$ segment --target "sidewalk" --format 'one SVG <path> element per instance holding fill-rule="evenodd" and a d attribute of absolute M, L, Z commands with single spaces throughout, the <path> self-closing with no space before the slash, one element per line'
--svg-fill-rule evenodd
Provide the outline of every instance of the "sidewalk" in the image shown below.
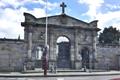
<path fill-rule="evenodd" d="M 65 72 L 52 73 L 48 73 L 46 77 L 71 77 L 82 76 L 100 76 L 113 75 L 120 75 L 120 71 L 110 71 L 108 72 L 69 72 L 63 73 Z M 43 74 L 44 73 L 23 73 L 15 72 L 12 72 L 8 73 L 0 73 L 0 77 L 45 77 Z"/>

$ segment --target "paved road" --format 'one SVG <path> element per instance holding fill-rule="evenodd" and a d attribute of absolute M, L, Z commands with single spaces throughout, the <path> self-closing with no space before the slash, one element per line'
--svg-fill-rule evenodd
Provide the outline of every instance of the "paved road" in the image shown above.
<path fill-rule="evenodd" d="M 15 78 L 8 78 L 10 77 L 4 78 L 6 77 L 0 77 L 0 80 L 111 80 L 115 78 L 119 78 L 120 78 L 120 75 L 112 75 L 108 76 L 90 76 L 76 77 L 29 77 L 23 78 L 15 77 L 17 78 L 13 77 Z M 120 79 L 119 79 L 119 80 L 120 80 Z"/>

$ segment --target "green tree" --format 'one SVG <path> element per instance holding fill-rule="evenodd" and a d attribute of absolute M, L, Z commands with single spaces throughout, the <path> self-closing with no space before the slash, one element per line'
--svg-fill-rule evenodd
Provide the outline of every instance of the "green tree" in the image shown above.
<path fill-rule="evenodd" d="M 120 31 L 115 28 L 114 29 L 111 25 L 109 28 L 104 28 L 103 32 L 100 33 L 99 38 L 99 43 L 106 44 L 118 44 L 119 42 L 120 35 Z"/>

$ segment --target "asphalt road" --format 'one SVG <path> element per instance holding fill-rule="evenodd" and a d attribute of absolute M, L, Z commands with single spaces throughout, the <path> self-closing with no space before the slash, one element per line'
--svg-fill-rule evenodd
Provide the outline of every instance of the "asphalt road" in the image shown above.
<path fill-rule="evenodd" d="M 118 78 L 120 78 L 120 75 L 109 75 L 107 76 L 85 76 L 81 77 L 83 76 L 79 77 L 21 77 L 23 78 L 17 77 L 11 77 L 13 78 L 9 77 L 0 77 L 0 80 L 112 80 Z M 120 79 L 116 79 L 119 80 L 120 80 Z"/>

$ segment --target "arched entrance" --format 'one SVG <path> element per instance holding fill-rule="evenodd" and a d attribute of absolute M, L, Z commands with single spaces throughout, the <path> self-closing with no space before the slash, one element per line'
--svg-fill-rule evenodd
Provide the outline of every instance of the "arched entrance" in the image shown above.
<path fill-rule="evenodd" d="M 86 47 L 84 47 L 81 52 L 82 62 L 82 68 L 84 68 L 86 67 L 88 70 L 90 66 L 89 67 L 90 59 L 89 49 Z"/>
<path fill-rule="evenodd" d="M 57 42 L 57 52 L 56 50 L 57 56 L 57 68 L 70 68 L 71 64 L 70 59 L 70 41 L 67 37 L 63 36 L 59 36 L 61 37 L 58 37 Z"/>

